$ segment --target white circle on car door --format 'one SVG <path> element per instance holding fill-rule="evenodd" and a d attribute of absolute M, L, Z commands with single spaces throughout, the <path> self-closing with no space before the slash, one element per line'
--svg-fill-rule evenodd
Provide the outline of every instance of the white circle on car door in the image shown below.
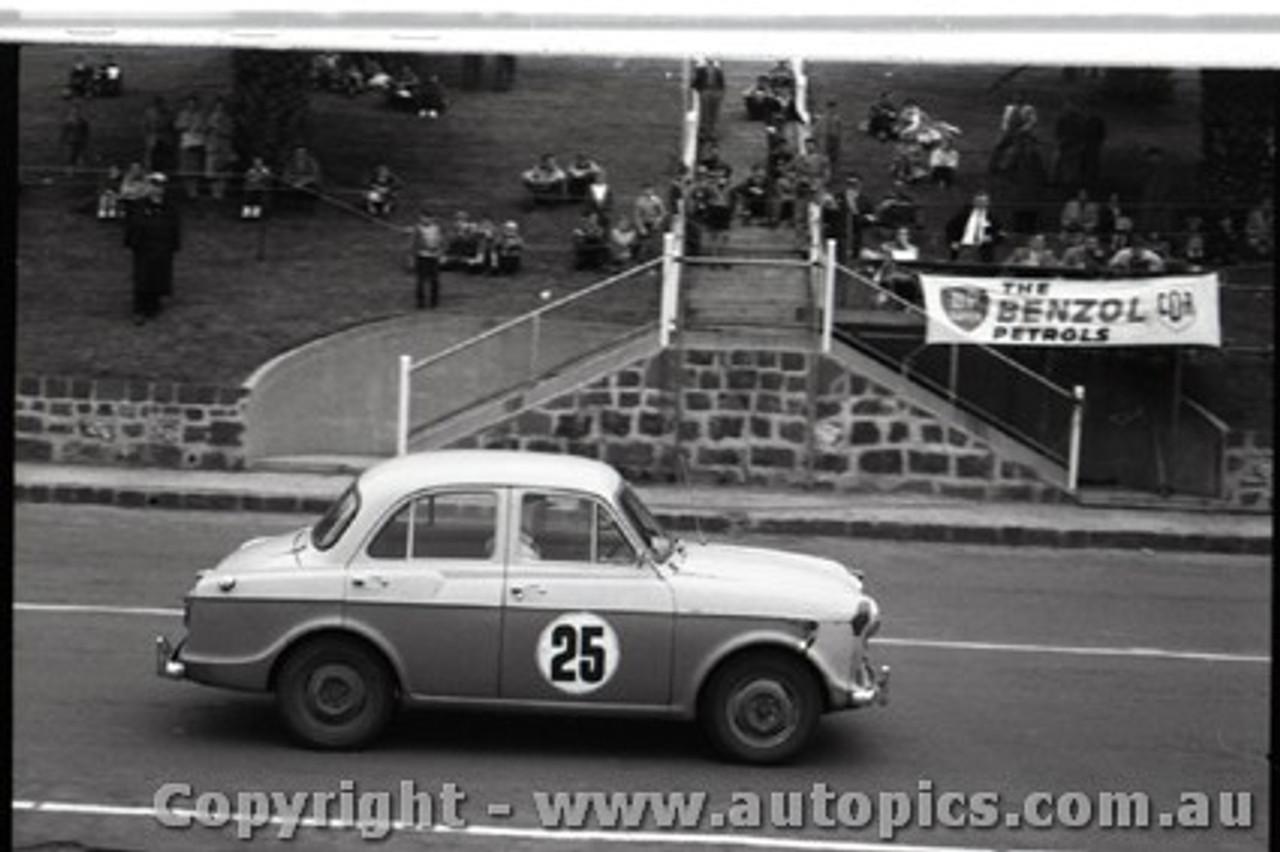
<path fill-rule="evenodd" d="M 540 635 L 536 651 L 537 662 L 543 678 L 556 689 L 572 695 L 583 695 L 594 691 L 605 685 L 616 671 L 620 656 L 620 648 L 615 631 L 604 619 L 591 612 L 564 613 L 546 625 Z"/>

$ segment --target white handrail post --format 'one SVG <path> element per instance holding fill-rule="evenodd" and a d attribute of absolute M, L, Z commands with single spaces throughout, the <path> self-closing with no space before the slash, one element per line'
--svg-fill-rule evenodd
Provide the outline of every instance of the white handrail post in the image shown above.
<path fill-rule="evenodd" d="M 836 241 L 828 238 L 826 246 L 826 253 L 822 309 L 823 313 L 822 320 L 821 352 L 827 354 L 831 352 L 834 317 L 836 274 Z"/>
<path fill-rule="evenodd" d="M 398 395 L 396 438 L 396 455 L 402 456 L 407 454 L 410 411 L 410 384 L 412 369 L 412 357 L 403 353 L 399 358 Z"/>
<path fill-rule="evenodd" d="M 1073 404 L 1069 445 L 1067 480 L 1067 491 L 1073 494 L 1077 492 L 1078 487 L 1085 395 L 1085 387 L 1077 384 L 1073 389 Z"/>
<path fill-rule="evenodd" d="M 672 333 L 676 330 L 679 293 L 679 279 L 680 271 L 677 254 L 677 235 L 669 230 L 663 237 L 663 256 L 659 326 L 659 341 L 661 349 L 670 346 Z"/>

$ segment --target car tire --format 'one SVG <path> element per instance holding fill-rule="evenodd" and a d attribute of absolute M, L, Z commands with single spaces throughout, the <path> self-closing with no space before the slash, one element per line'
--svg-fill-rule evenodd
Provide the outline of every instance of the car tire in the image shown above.
<path fill-rule="evenodd" d="M 292 733 L 304 743 L 315 748 L 336 750 L 361 748 L 375 740 L 388 724 L 396 708 L 396 693 L 394 680 L 386 663 L 375 651 L 355 641 L 335 638 L 325 638 L 309 642 L 290 653 L 283 663 L 276 682 L 276 699 L 283 720 Z"/>
<path fill-rule="evenodd" d="M 721 756 L 733 761 L 756 764 L 773 764 L 788 760 L 804 747 L 817 725 L 822 710 L 819 688 L 812 674 L 802 663 L 779 652 L 760 652 L 732 658 L 715 672 L 704 691 L 698 717 L 712 745 Z"/>

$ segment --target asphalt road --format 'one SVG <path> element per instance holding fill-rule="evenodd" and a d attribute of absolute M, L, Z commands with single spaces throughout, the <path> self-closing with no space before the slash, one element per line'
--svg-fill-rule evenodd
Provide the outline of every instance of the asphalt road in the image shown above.
<path fill-rule="evenodd" d="M 466 795 L 453 809 L 468 825 L 456 831 L 393 832 L 378 849 L 673 849 L 739 832 L 743 846 L 864 850 L 888 848 L 876 827 L 892 806 L 935 816 L 934 825 L 897 829 L 895 849 L 1233 850 L 1266 848 L 1270 564 L 1265 558 L 969 547 L 842 540 L 750 537 L 743 542 L 837 556 L 865 568 L 886 615 L 879 656 L 895 668 L 890 706 L 825 717 L 813 748 L 794 766 L 762 769 L 725 765 L 710 757 L 693 725 L 409 710 L 376 749 L 358 754 L 322 754 L 294 748 L 276 721 L 270 700 L 155 678 L 151 642 L 156 632 L 180 633 L 176 609 L 194 574 L 246 537 L 300 526 L 300 516 L 123 510 L 93 507 L 20 505 L 15 508 L 13 839 L 16 848 L 237 849 L 235 822 L 221 829 L 161 827 L 153 815 L 155 792 L 166 783 L 190 784 L 192 794 L 172 801 L 190 807 L 201 793 L 279 792 L 397 792 L 405 781 L 431 801 L 433 820 L 443 821 L 450 789 Z M 540 830 L 533 791 L 702 792 L 727 821 L 645 834 L 607 830 L 574 839 Z M 1178 808 L 1182 792 L 1250 793 L 1252 828 L 1102 829 L 1102 793 L 1144 793 L 1154 814 Z M 1037 817 L 1060 807 L 1073 827 L 1009 829 L 1002 818 L 1037 791 L 1060 797 L 1034 807 Z M 304 828 L 288 848 L 365 848 L 369 843 L 354 831 Z M 952 793 L 976 796 L 968 817 L 983 822 L 997 793 L 1001 828 L 939 828 L 942 819 L 966 813 Z M 736 827 L 754 816 L 747 793 L 760 793 L 761 817 L 781 824 L 757 830 Z M 257 841 L 283 848 L 278 825 L 258 828 Z M 861 830 L 841 825 L 871 819 Z"/>

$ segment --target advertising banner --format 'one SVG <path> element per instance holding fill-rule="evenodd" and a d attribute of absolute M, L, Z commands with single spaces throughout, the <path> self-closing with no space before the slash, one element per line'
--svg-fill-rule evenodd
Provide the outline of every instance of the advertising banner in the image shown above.
<path fill-rule="evenodd" d="M 1221 346 L 1217 274 L 1208 274 L 1136 279 L 1078 280 L 1021 279 L 1009 276 L 985 278 L 924 274 L 920 276 L 927 316 L 926 343 L 941 343 L 1068 347 L 1174 345 Z"/>

